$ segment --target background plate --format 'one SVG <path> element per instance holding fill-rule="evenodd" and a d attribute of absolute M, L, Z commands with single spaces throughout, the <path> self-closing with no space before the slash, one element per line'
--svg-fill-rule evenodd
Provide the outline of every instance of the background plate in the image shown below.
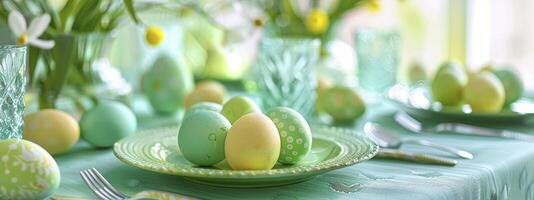
<path fill-rule="evenodd" d="M 178 147 L 177 137 L 179 126 L 145 130 L 116 143 L 113 150 L 115 156 L 126 164 L 154 172 L 180 176 L 195 182 L 226 187 L 260 187 L 290 184 L 307 180 L 317 175 L 336 169 L 352 165 L 371 158 L 378 152 L 378 146 L 363 136 L 347 129 L 324 127 L 312 127 L 313 139 L 312 150 L 302 161 L 295 165 L 285 165 L 277 164 L 272 170 L 231 170 L 225 160 L 213 167 L 198 167 L 184 159 Z"/>
<path fill-rule="evenodd" d="M 497 113 L 488 113 L 472 112 L 469 105 L 464 104 L 454 107 L 449 107 L 443 106 L 438 102 L 433 102 L 431 92 L 427 85 L 421 84 L 413 86 L 399 84 L 392 87 L 388 92 L 387 96 L 392 102 L 411 115 L 423 118 L 430 118 L 442 120 L 477 123 L 499 122 L 506 123 L 526 123 L 531 122 L 534 118 L 534 99 L 529 97 L 524 97 L 519 100 L 508 107 Z"/>

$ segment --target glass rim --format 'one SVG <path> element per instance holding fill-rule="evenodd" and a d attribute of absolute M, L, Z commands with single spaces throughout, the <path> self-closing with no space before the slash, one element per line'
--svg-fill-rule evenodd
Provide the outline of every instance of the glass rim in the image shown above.
<path fill-rule="evenodd" d="M 27 46 L 25 45 L 0 45 L 0 51 L 11 50 L 26 50 L 27 48 Z"/>
<path fill-rule="evenodd" d="M 305 43 L 312 43 L 310 44 L 315 45 L 319 46 L 320 44 L 320 40 L 317 38 L 306 38 L 300 37 L 282 36 L 266 36 L 262 37 L 260 42 L 261 44 L 266 43 L 279 43 L 286 44 Z"/>

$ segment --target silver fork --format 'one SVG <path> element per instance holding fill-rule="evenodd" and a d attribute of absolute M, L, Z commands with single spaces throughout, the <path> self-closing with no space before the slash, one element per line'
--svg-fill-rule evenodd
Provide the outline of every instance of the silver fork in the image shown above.
<path fill-rule="evenodd" d="M 394 117 L 396 122 L 405 128 L 413 132 L 419 133 L 436 132 L 453 132 L 458 134 L 469 135 L 483 136 L 498 137 L 512 139 L 527 141 L 534 141 L 534 135 L 531 135 L 524 133 L 512 131 L 487 128 L 465 124 L 459 123 L 440 123 L 436 125 L 427 127 L 423 126 L 423 124 L 414 118 L 407 114 L 403 112 L 399 112 Z"/>
<path fill-rule="evenodd" d="M 83 170 L 79 173 L 84 181 L 98 198 L 102 200 L 126 200 L 130 198 L 130 197 L 120 192 L 113 187 L 94 167 L 90 169 Z"/>

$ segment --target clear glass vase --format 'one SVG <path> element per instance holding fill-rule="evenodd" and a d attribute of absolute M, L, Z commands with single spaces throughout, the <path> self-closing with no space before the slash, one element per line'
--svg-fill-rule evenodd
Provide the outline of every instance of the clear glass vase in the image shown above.
<path fill-rule="evenodd" d="M 82 33 L 78 34 L 60 34 L 55 38 L 56 44 L 54 48 L 48 51 L 40 51 L 45 71 L 44 79 L 37 81 L 37 90 L 39 93 L 39 109 L 52 108 L 60 108 L 71 112 L 78 112 L 85 109 L 83 103 L 86 98 L 93 99 L 97 96 L 103 96 L 112 98 L 129 94 L 131 87 L 123 78 L 118 70 L 112 66 L 105 56 L 105 51 L 108 44 L 109 34 L 105 33 Z"/>
<path fill-rule="evenodd" d="M 26 81 L 25 71 L 26 65 L 26 47 L 22 46 L 0 46 L 0 140 L 14 138 L 22 138 L 23 129 L 22 131 L 24 108 L 24 96 Z"/>
<path fill-rule="evenodd" d="M 255 65 L 252 70 L 246 87 L 257 92 L 262 108 L 265 110 L 275 107 L 282 106 L 289 107 L 294 109 L 306 117 L 310 117 L 314 110 L 316 97 L 316 78 L 313 71 L 317 62 L 319 50 L 319 41 L 314 39 L 274 37 L 266 37 L 261 41 L 260 50 Z"/>
<path fill-rule="evenodd" d="M 382 97 L 387 90 L 396 83 L 397 77 L 397 70 L 400 59 L 400 36 L 398 32 L 389 30 L 361 29 L 355 33 L 355 46 L 357 58 L 358 72 L 357 71 L 358 85 L 370 96 L 368 97 L 377 100 Z"/>

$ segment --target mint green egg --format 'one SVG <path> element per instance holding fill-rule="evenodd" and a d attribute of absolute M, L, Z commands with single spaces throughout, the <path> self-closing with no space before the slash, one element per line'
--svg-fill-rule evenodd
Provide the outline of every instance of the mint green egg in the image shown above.
<path fill-rule="evenodd" d="M 277 107 L 268 111 L 267 115 L 273 122 L 276 126 L 280 135 L 281 147 L 280 155 L 278 159 L 279 162 L 285 164 L 293 164 L 297 163 L 305 157 L 310 152 L 312 143 L 312 134 L 309 125 L 302 115 L 293 109 L 285 107 Z"/>
<path fill-rule="evenodd" d="M 59 187 L 60 181 L 60 172 L 57 164 L 50 154 L 40 146 L 27 140 L 8 139 L 6 140 L 0 140 L 0 199 L 24 200 L 33 199 L 44 199 L 53 194 L 55 190 Z"/>
<path fill-rule="evenodd" d="M 149 71 L 143 75 L 142 82 L 141 82 L 143 91 L 146 95 L 152 107 L 157 114 L 172 114 L 179 110 L 183 106 L 185 97 L 192 89 L 194 85 L 192 75 L 187 67 L 176 59 L 166 54 L 161 54 L 156 60 Z"/>
<path fill-rule="evenodd" d="M 216 164 L 225 159 L 225 153 L 224 146 L 227 133 L 231 126 L 230 122 L 222 115 L 216 112 L 210 111 L 197 111 L 199 112 L 192 113 L 186 118 L 183 121 L 178 134 L 178 145 L 183 156 L 192 163 L 201 166 L 208 166 Z"/>
<path fill-rule="evenodd" d="M 113 101 L 100 101 L 95 106 L 84 113 L 80 120 L 80 131 L 82 138 L 94 146 L 99 147 L 111 147 L 117 141 L 130 135 L 134 134 L 137 128 L 137 121 L 135 115 L 128 107 L 121 103 Z"/>
<path fill-rule="evenodd" d="M 219 104 L 210 102 L 202 102 L 195 104 L 189 108 L 187 110 L 185 114 L 184 115 L 184 119 L 189 115 L 193 113 L 195 113 L 199 111 L 213 111 L 219 113 L 221 112 L 222 108 L 223 107 Z"/>
<path fill-rule="evenodd" d="M 256 112 L 261 112 L 261 110 L 255 102 L 251 99 L 247 97 L 243 96 L 235 96 L 227 101 L 223 106 L 221 113 L 233 124 L 233 123 L 246 114 Z"/>

